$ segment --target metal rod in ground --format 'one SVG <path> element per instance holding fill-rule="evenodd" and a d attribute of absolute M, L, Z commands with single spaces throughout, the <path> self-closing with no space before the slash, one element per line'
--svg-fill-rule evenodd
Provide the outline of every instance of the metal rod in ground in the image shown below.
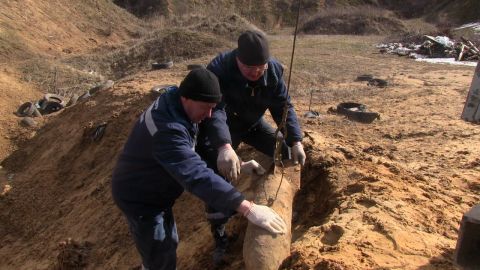
<path fill-rule="evenodd" d="M 286 97 L 282 117 L 282 121 L 278 126 L 275 132 L 276 143 L 275 144 L 273 164 L 274 163 L 281 160 L 282 147 L 283 143 L 282 144 L 282 139 L 279 135 L 279 132 L 284 132 L 283 138 L 287 138 L 287 129 L 285 128 L 288 109 L 288 99 Z M 301 5 L 301 0 L 299 0 L 297 10 L 295 27 L 293 44 L 290 64 L 288 81 L 287 86 L 287 91 L 286 96 L 289 97 L 290 84 L 293 66 L 293 62 L 296 44 L 296 40 L 298 28 L 299 17 Z"/>
<path fill-rule="evenodd" d="M 311 111 L 311 106 L 312 102 L 313 94 L 314 89 L 311 89 L 310 94 L 309 108 L 308 111 Z"/>

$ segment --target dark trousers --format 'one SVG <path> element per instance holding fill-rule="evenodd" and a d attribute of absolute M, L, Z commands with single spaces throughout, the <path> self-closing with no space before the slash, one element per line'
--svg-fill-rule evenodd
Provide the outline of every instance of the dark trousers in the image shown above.
<path fill-rule="evenodd" d="M 144 268 L 151 270 L 176 270 L 176 250 L 178 243 L 178 237 L 172 209 L 168 209 L 164 211 L 159 211 L 158 215 L 149 217 L 143 216 L 132 216 L 125 214 L 129 225 L 130 231 L 133 237 L 137 249 L 141 256 Z"/>
<path fill-rule="evenodd" d="M 275 129 L 262 118 L 258 123 L 251 127 L 246 127 L 243 131 L 229 129 L 230 131 L 232 142 L 232 147 L 236 150 L 241 142 L 243 142 L 253 147 L 257 150 L 268 156 L 273 157 L 276 142 L 275 135 Z M 216 163 L 218 155 L 218 150 L 210 146 L 208 139 L 205 142 L 205 138 L 200 138 L 199 143 L 196 149 L 197 152 L 207 164 L 207 166 L 215 171 L 215 173 L 219 174 Z M 231 216 L 235 215 L 235 210 L 228 214 L 221 213 L 208 205 L 206 210 L 207 214 L 207 218 L 213 227 L 217 227 L 225 224 Z M 282 159 L 289 159 L 289 151 L 285 141 L 283 141 L 282 150 Z M 278 136 L 283 136 L 280 132 Z"/>

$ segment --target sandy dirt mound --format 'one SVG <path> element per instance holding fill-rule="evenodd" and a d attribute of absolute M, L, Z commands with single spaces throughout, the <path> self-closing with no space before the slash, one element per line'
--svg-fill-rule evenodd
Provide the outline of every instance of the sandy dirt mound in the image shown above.
<path fill-rule="evenodd" d="M 341 8 L 321 11 L 305 22 L 299 27 L 299 31 L 308 34 L 350 34 L 359 35 L 386 34 L 406 32 L 406 28 L 402 21 L 394 16 L 393 13 L 373 7 L 367 7 L 363 6 L 361 7 Z"/>
<path fill-rule="evenodd" d="M 55 266 L 65 269 L 71 262 L 69 254 L 78 249 L 83 255 L 79 265 L 100 266 L 114 269 L 121 265 L 134 264 L 134 250 L 126 249 L 120 253 L 118 249 L 131 245 L 123 219 L 113 205 L 110 194 L 110 177 L 117 155 L 121 149 L 133 123 L 141 112 L 152 100 L 149 95 L 145 95 L 154 83 L 177 83 L 183 71 L 174 70 L 167 72 L 152 72 L 144 76 L 150 80 L 142 86 L 142 77 L 137 77 L 134 81 L 127 79 L 121 85 L 108 92 L 98 93 L 95 99 L 85 101 L 63 111 L 42 128 L 37 135 L 21 149 L 5 160 L 4 165 L 7 170 L 14 172 L 12 191 L 2 199 L 1 221 L 8 226 L 2 226 L 0 233 L 9 244 L 2 247 L 3 266 L 19 265 L 27 269 L 32 267 L 49 268 Z M 97 125 L 107 122 L 105 134 L 100 141 L 94 141 L 92 136 Z M 19 242 L 28 242 L 32 244 L 25 254 L 25 247 Z M 5 253 L 7 246 L 19 256 Z"/>
<path fill-rule="evenodd" d="M 309 159 L 302 173 L 302 188 L 295 199 L 293 221 L 292 256 L 285 261 L 283 269 L 454 269 L 452 258 L 459 224 L 462 214 L 480 200 L 479 164 L 477 143 L 480 137 L 476 126 L 459 119 L 473 73 L 473 68 L 416 63 L 406 59 L 376 54 L 372 44 L 381 37 L 309 36 L 298 39 L 292 94 L 305 134 L 305 147 Z M 110 194 L 111 173 L 116 159 L 135 120 L 153 98 L 147 93 L 154 84 L 177 83 L 187 73 L 185 61 L 168 70 L 145 72 L 118 81 L 114 88 L 54 115 L 34 137 L 3 162 L 3 173 L 12 188 L 0 201 L 0 236 L 5 244 L 0 247 L 0 268 L 41 269 L 78 267 L 89 269 L 129 269 L 140 265 L 123 217 L 113 204 Z M 201 201 L 185 193 L 178 201 L 174 209 L 181 241 L 178 251 L 179 269 L 211 269 L 211 255 L 213 244 Z M 326 114 L 329 108 L 345 101 L 361 102 L 382 115 L 370 125 L 358 123 L 336 114 Z M 243 269 L 241 251 L 246 221 L 236 216 L 228 226 L 232 244 L 223 269 Z M 272 37 L 272 51 L 284 62 L 290 56 L 291 36 Z M 367 72 L 388 80 L 389 87 L 380 88 L 353 81 L 357 76 Z M 309 106 L 309 89 L 315 89 L 311 109 L 321 112 L 319 118 L 309 119 L 302 116 Z M 244 159 L 255 158 L 262 162 L 266 159 L 247 147 L 242 147 L 240 154 Z M 106 122 L 105 135 L 99 140 L 94 140 L 96 126 Z M 243 179 L 235 184 L 249 195 L 249 180 Z"/>

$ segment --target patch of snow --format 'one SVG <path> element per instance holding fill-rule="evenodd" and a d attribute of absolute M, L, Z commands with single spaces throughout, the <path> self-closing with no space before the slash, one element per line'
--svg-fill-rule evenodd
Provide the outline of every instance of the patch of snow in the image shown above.
<path fill-rule="evenodd" d="M 462 25 L 461 26 L 454 29 L 454 30 L 458 30 L 470 28 L 474 30 L 475 31 L 480 31 L 480 22 L 475 22 L 477 23 L 470 23 Z"/>
<path fill-rule="evenodd" d="M 460 65 L 473 66 L 473 67 L 477 66 L 477 62 L 473 61 L 456 61 L 455 58 L 418 58 L 414 60 L 417 61 L 432 63 L 445 64 Z"/>

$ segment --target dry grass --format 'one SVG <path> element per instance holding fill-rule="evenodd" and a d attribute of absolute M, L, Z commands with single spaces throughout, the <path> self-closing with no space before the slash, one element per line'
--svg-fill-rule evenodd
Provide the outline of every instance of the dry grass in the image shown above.
<path fill-rule="evenodd" d="M 366 36 L 362 37 L 346 36 L 337 36 L 323 35 L 321 36 L 301 36 L 297 37 L 296 51 L 293 66 L 293 71 L 291 85 L 293 93 L 297 95 L 304 95 L 309 94 L 310 90 L 326 87 L 333 81 L 340 82 L 352 81 L 357 76 L 364 73 L 374 73 L 379 75 L 384 72 L 377 70 L 365 70 L 364 66 L 368 66 L 372 60 L 370 55 L 377 52 L 373 45 L 383 38 L 379 36 Z M 271 47 L 275 57 L 279 59 L 283 64 L 289 65 L 293 40 L 291 36 L 271 36 Z M 286 70 L 284 76 L 286 81 L 288 77 L 288 70 Z"/>
<path fill-rule="evenodd" d="M 68 97 L 75 93 L 78 94 L 83 94 L 85 90 L 87 90 L 97 83 L 104 80 L 104 77 L 92 71 L 75 69 L 70 66 L 56 62 L 52 62 L 42 58 L 34 58 L 19 64 L 19 68 L 22 74 L 22 80 L 36 85 L 45 92 L 57 94 Z"/>
<path fill-rule="evenodd" d="M 182 16 L 175 17 L 170 23 L 177 27 L 184 27 L 193 31 L 214 34 L 233 41 L 236 41 L 239 35 L 246 30 L 253 30 L 262 31 L 261 29 L 241 16 L 235 13 L 228 13 L 222 16 L 207 13 L 205 14 L 189 14 Z"/>
<path fill-rule="evenodd" d="M 5 28 L 0 30 L 0 63 L 7 62 L 10 58 L 21 59 L 27 59 L 32 55 L 23 41 L 14 30 L 9 29 Z"/>
<path fill-rule="evenodd" d="M 196 58 L 206 54 L 212 54 L 233 46 L 231 44 L 219 37 L 209 34 L 195 32 L 181 28 L 170 29 L 157 31 L 136 42 L 135 44 L 127 46 L 123 46 L 113 51 L 107 52 L 95 52 L 94 54 L 71 58 L 65 62 L 79 69 L 84 69 L 93 70 L 109 78 L 115 80 L 125 76 L 130 75 L 142 69 L 148 69 L 151 62 L 173 60 L 174 62 L 189 59 Z"/>

